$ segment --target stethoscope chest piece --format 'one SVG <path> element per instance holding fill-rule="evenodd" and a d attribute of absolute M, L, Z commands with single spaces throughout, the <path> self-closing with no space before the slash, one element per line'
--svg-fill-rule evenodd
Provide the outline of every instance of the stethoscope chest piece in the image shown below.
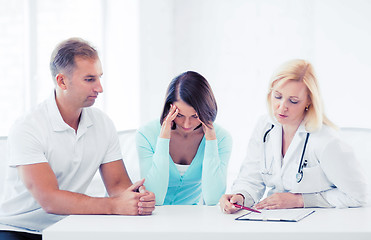
<path fill-rule="evenodd" d="M 304 156 L 306 148 L 310 134 L 311 133 L 307 132 L 302 153 L 300 160 L 298 171 L 296 174 L 296 179 L 297 183 L 300 183 L 302 181 L 303 175 L 303 168 L 307 166 L 307 160 L 304 160 Z M 264 157 L 265 169 L 260 173 L 265 174 L 273 175 L 272 174 L 272 172 L 268 170 L 267 169 L 265 151 L 265 144 L 269 133 L 274 127 L 273 123 L 271 127 L 271 128 L 266 131 L 263 137 L 264 151 Z M 271 167 L 272 169 L 272 164 L 273 160 L 271 163 Z"/>
<path fill-rule="evenodd" d="M 303 172 L 298 172 L 296 175 L 296 179 L 297 183 L 300 183 L 303 177 Z"/>

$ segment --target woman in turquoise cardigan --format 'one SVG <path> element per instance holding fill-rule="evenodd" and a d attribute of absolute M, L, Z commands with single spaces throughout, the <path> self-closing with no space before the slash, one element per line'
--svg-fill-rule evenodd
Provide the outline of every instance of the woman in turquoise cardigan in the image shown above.
<path fill-rule="evenodd" d="M 205 78 L 196 72 L 188 71 L 178 76 L 172 80 L 167 90 L 166 99 L 160 121 L 156 120 L 142 127 L 138 130 L 136 139 L 140 165 L 141 175 L 145 179 L 145 185 L 148 190 L 155 193 L 157 205 L 188 205 L 199 204 L 216 205 L 226 189 L 227 169 L 232 147 L 232 139 L 228 132 L 214 123 L 217 113 L 217 105 L 210 86 Z"/>

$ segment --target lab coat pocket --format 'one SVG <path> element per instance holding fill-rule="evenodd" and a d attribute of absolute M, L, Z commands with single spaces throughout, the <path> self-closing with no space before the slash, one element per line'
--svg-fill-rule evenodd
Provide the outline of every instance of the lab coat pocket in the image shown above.
<path fill-rule="evenodd" d="M 272 183 L 272 174 L 270 173 L 265 172 L 267 171 L 262 170 L 261 172 L 262 178 L 264 182 L 265 185 L 269 187 L 271 187 Z"/>
<path fill-rule="evenodd" d="M 267 188 L 276 189 L 278 183 L 279 184 L 280 182 L 280 174 L 269 172 L 271 173 L 269 173 L 264 170 L 262 170 L 261 173 L 264 184 Z"/>
<path fill-rule="evenodd" d="M 302 180 L 298 183 L 297 182 L 294 184 L 293 191 L 291 192 L 300 193 L 311 193 L 324 191 L 330 189 L 331 189 L 333 184 L 328 180 L 320 165 L 318 165 L 313 167 L 303 168 L 303 176 Z"/>

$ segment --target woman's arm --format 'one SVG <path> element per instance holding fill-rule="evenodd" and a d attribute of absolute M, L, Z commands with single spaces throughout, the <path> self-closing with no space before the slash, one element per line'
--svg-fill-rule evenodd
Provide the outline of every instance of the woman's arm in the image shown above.
<path fill-rule="evenodd" d="M 166 196 L 168 187 L 169 177 L 169 146 L 171 134 L 171 126 L 179 111 L 174 104 L 171 107 L 167 116 L 163 121 L 160 131 L 157 134 L 156 125 L 150 126 L 154 129 L 147 129 L 153 136 L 147 136 L 139 130 L 137 133 L 136 142 L 140 166 L 141 177 L 146 179 L 145 185 L 147 189 L 155 194 L 157 205 L 162 205 Z M 155 130 L 155 133 L 150 131 Z"/>
<path fill-rule="evenodd" d="M 138 153 L 140 170 L 142 178 L 145 178 L 145 183 L 146 189 L 154 193 L 156 198 L 156 205 L 162 205 L 164 201 L 167 192 L 169 179 L 169 145 L 170 139 L 167 139 L 158 137 L 156 145 L 148 140 L 139 130 L 136 137 L 136 144 Z"/>
<path fill-rule="evenodd" d="M 221 196 L 225 193 L 227 177 L 227 172 L 228 164 L 232 149 L 232 138 L 228 133 L 223 131 L 220 135 L 219 139 L 211 140 L 206 140 L 205 145 L 205 150 L 203 163 L 202 176 L 202 191 L 204 202 L 208 205 L 213 205 L 217 204 Z"/>

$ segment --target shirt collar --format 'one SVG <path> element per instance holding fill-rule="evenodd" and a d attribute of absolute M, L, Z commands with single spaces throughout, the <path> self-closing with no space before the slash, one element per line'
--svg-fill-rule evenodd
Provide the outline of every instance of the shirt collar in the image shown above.
<path fill-rule="evenodd" d="M 93 125 L 93 121 L 92 121 L 89 113 L 90 113 L 87 108 L 83 108 L 82 111 L 78 128 L 77 134 L 78 136 L 82 136 L 88 129 L 89 127 Z"/>
<path fill-rule="evenodd" d="M 47 110 L 49 114 L 49 118 L 53 129 L 55 131 L 65 131 L 72 128 L 67 124 L 65 123 L 61 115 L 57 105 L 56 100 L 55 89 L 53 92 L 47 100 Z M 78 132 L 82 130 L 82 133 L 86 132 L 87 128 L 93 125 L 93 123 L 88 112 L 86 108 L 83 108 L 82 111 L 80 120 L 78 128 Z"/>
<path fill-rule="evenodd" d="M 304 121 L 303 120 L 297 130 L 298 133 L 308 133 L 308 131 L 306 130 Z"/>

